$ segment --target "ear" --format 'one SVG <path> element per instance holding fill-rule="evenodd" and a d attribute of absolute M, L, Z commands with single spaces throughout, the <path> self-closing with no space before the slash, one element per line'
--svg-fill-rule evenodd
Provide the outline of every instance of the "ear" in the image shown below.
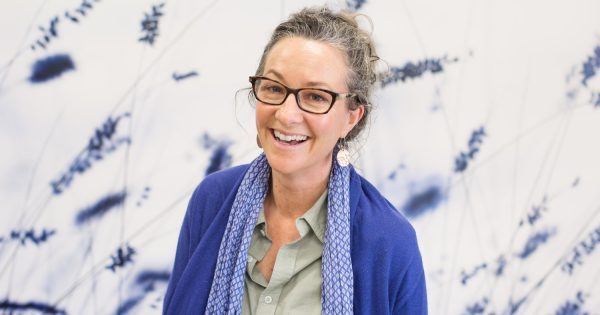
<path fill-rule="evenodd" d="M 345 138 L 349 132 L 353 129 L 356 124 L 363 118 L 365 110 L 364 105 L 359 105 L 358 107 L 352 110 L 348 110 L 348 119 L 343 134 L 343 138 Z"/>

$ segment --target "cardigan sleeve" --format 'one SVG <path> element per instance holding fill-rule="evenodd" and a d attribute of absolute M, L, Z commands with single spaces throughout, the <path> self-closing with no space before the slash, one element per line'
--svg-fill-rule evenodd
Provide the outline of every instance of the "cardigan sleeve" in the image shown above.
<path fill-rule="evenodd" d="M 424 270 L 415 230 L 410 223 L 376 188 L 360 175 L 353 173 L 351 180 L 351 220 L 353 225 L 352 240 L 352 255 L 355 280 L 355 313 L 362 314 L 423 315 L 428 313 Z"/>
<path fill-rule="evenodd" d="M 399 315 L 424 315 L 428 314 L 427 303 L 426 286 L 424 272 L 421 258 L 419 254 L 412 259 L 404 277 L 404 284 L 398 292 L 392 313 Z"/>
<path fill-rule="evenodd" d="M 163 314 L 179 314 L 184 310 L 191 310 L 195 307 L 185 304 L 199 297 L 193 295 L 210 289 L 210 285 L 212 281 L 212 269 L 216 263 L 216 257 L 229 214 L 229 210 L 239 183 L 247 167 L 243 165 L 213 173 L 204 178 L 196 188 L 189 201 L 181 227 L 172 271 L 163 303 Z M 201 277 L 202 284 L 193 283 Z M 202 258 L 200 264 L 198 258 Z"/>
<path fill-rule="evenodd" d="M 163 305 L 163 314 L 166 314 L 178 284 L 192 256 L 196 246 L 204 231 L 206 222 L 203 218 L 206 214 L 205 212 L 211 209 L 216 205 L 221 205 L 222 195 L 219 183 L 215 176 L 209 176 L 202 181 L 195 189 L 189 201 L 180 232 L 177 245 L 175 259 L 167 290 L 165 294 Z M 213 207 L 208 207 L 208 205 L 213 205 Z"/>
<path fill-rule="evenodd" d="M 197 187 L 189 201 L 180 232 L 172 271 L 163 304 L 163 314 L 203 314 L 205 308 L 213 277 L 221 240 L 228 221 L 229 213 L 239 185 L 248 166 L 242 165 L 213 173 L 205 177 Z"/>
<path fill-rule="evenodd" d="M 174 292 L 177 285 L 185 268 L 186 267 L 191 255 L 190 240 L 189 215 L 189 211 L 187 211 L 183 221 L 178 240 L 175 259 L 172 272 L 170 276 L 167 290 L 164 298 L 163 307 L 163 314 L 166 314 Z"/>

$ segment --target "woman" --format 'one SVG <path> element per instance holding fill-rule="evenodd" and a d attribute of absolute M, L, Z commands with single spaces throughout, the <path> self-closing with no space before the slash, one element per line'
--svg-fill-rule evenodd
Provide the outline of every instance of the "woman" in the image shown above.
<path fill-rule="evenodd" d="M 265 49 L 255 76 L 251 77 L 252 95 L 256 101 L 257 142 L 264 151 L 253 163 L 210 174 L 198 187 L 191 198 L 180 234 L 174 268 L 164 302 L 164 314 L 427 314 L 423 268 L 413 228 L 378 191 L 349 165 L 346 143 L 356 138 L 364 128 L 370 111 L 369 100 L 375 76 L 373 63 L 377 60 L 370 36 L 359 28 L 353 16 L 347 13 L 334 13 L 325 8 L 303 9 L 277 27 Z"/>

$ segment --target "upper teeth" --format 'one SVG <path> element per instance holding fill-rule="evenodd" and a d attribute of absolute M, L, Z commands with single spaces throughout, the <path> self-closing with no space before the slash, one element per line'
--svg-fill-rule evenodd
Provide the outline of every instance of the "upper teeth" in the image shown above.
<path fill-rule="evenodd" d="M 283 141 L 294 141 L 292 140 L 299 141 L 303 141 L 307 139 L 307 136 L 301 135 L 285 135 L 280 132 L 276 130 L 274 130 L 274 133 L 277 138 Z"/>

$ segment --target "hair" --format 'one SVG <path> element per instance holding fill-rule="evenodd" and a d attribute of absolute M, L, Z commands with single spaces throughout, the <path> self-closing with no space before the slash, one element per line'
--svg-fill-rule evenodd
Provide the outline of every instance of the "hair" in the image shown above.
<path fill-rule="evenodd" d="M 347 87 L 351 93 L 355 93 L 357 97 L 348 99 L 348 106 L 352 111 L 362 105 L 364 106 L 364 114 L 362 118 L 346 137 L 345 141 L 353 141 L 365 128 L 372 109 L 371 102 L 371 94 L 376 80 L 375 63 L 378 59 L 373 42 L 369 33 L 359 27 L 357 20 L 358 14 L 345 11 L 333 12 L 325 7 L 316 7 L 312 8 L 306 8 L 292 15 L 288 19 L 277 26 L 265 48 L 256 71 L 256 75 L 263 75 L 266 60 L 272 48 L 282 39 L 294 37 L 299 37 L 326 43 L 338 48 L 346 57 L 346 63 L 348 67 Z"/>

